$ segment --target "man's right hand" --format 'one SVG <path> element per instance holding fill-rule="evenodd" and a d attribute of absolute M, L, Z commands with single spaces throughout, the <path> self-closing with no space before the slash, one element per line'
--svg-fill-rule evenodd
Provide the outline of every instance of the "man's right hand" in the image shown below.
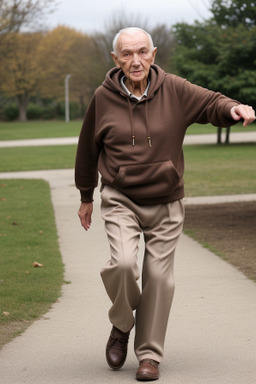
<path fill-rule="evenodd" d="M 82 202 L 78 212 L 78 215 L 80 219 L 82 225 L 86 231 L 90 228 L 91 222 L 91 218 L 93 210 L 93 202 L 87 203 Z"/>

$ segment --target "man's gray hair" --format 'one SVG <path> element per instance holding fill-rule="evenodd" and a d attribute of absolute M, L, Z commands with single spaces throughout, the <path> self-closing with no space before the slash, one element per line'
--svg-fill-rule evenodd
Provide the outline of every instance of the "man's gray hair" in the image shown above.
<path fill-rule="evenodd" d="M 118 56 L 118 41 L 121 34 L 124 33 L 128 34 L 133 35 L 140 31 L 141 32 L 145 33 L 147 36 L 150 44 L 150 48 L 153 52 L 154 48 L 154 46 L 153 41 L 151 35 L 144 30 L 140 28 L 136 27 L 128 27 L 123 29 L 122 29 L 118 32 L 114 38 L 113 43 L 113 50 L 115 55 Z"/>

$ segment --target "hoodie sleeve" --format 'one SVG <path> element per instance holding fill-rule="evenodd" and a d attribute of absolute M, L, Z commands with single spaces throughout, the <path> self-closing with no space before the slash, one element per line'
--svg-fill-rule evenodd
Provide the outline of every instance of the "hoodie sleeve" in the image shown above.
<path fill-rule="evenodd" d="M 225 96 L 220 93 L 209 90 L 200 86 L 195 85 L 185 80 L 183 85 L 182 96 L 182 107 L 185 118 L 188 126 L 195 122 L 200 124 L 210 123 L 215 126 L 227 127 L 236 124 L 236 121 L 233 120 L 231 116 L 230 111 L 232 107 L 241 104 L 237 101 L 229 98 Z"/>
<path fill-rule="evenodd" d="M 94 189 L 98 183 L 98 160 L 100 151 L 100 147 L 96 144 L 95 137 L 95 96 L 94 96 L 86 112 L 83 123 L 81 131 L 79 138 L 76 157 L 75 170 L 75 179 L 76 187 L 80 190 L 81 198 L 81 202 L 92 202 Z"/>

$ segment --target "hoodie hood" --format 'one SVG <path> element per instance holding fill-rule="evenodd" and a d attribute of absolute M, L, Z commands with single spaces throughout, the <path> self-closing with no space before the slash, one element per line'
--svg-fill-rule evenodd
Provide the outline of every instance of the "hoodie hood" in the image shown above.
<path fill-rule="evenodd" d="M 121 93 L 123 95 L 127 96 L 123 89 L 122 88 L 120 82 L 121 79 L 124 75 L 123 71 L 119 68 L 114 67 L 106 75 L 106 77 L 102 85 L 107 88 L 115 92 Z M 149 98 L 153 97 L 154 93 L 158 90 L 164 81 L 166 74 L 160 67 L 156 65 L 152 65 L 150 69 L 149 75 L 150 79 L 150 86 L 148 92 L 148 98 Z"/>

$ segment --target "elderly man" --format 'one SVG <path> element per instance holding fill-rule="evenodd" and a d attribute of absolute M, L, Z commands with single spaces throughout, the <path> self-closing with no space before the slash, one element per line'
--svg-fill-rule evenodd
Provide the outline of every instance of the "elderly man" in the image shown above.
<path fill-rule="evenodd" d="M 108 295 L 113 303 L 108 313 L 112 328 L 106 348 L 106 358 L 110 367 L 115 370 L 120 369 L 125 362 L 130 331 L 135 325 L 135 353 L 140 363 L 136 375 L 137 380 L 155 380 L 159 378 L 159 364 L 163 357 L 164 343 L 169 313 L 174 291 L 173 265 L 175 249 L 181 232 L 184 218 L 184 209 L 183 205 L 184 189 L 183 177 L 184 165 L 182 146 L 186 129 L 193 123 L 211 123 L 217 126 L 227 127 L 244 118 L 244 127 L 256 119 L 252 108 L 224 96 L 195 85 L 177 76 L 166 73 L 154 63 L 157 50 L 154 46 L 150 35 L 138 28 L 127 28 L 120 31 L 114 39 L 112 56 L 116 67 L 109 71 L 104 82 L 96 91 L 86 112 L 78 144 L 75 173 L 76 185 L 81 194 L 81 204 L 78 214 L 85 231 L 90 228 L 93 205 L 93 192 L 98 182 L 98 171 L 101 175 L 101 209 L 110 246 L 111 257 L 100 273 Z M 145 245 L 142 276 L 142 286 L 140 290 L 137 282 L 140 274 L 137 264 L 137 253 L 140 234 L 143 234 Z"/>

